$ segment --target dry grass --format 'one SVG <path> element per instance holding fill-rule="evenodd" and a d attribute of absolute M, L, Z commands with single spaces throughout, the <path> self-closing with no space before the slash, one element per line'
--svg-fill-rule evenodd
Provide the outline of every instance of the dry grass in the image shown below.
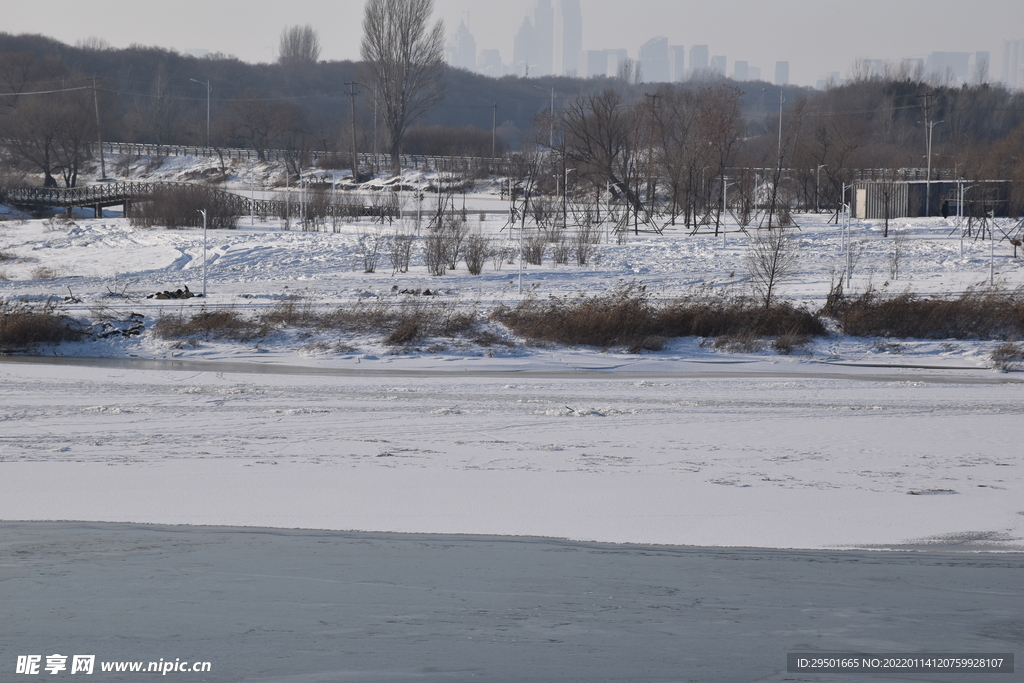
<path fill-rule="evenodd" d="M 1017 344 L 1008 342 L 1001 345 L 992 351 L 991 356 L 993 364 L 993 368 L 1003 372 L 1007 372 L 1019 370 L 1024 359 L 1024 348 Z"/>
<path fill-rule="evenodd" d="M 768 308 L 748 298 L 719 295 L 703 291 L 688 297 L 662 302 L 653 302 L 642 285 L 627 285 L 606 294 L 572 299 L 527 300 L 512 308 L 498 309 L 493 317 L 520 335 L 536 341 L 602 347 L 625 347 L 631 351 L 659 350 L 669 338 L 688 336 L 718 337 L 742 339 L 789 335 L 807 337 L 824 335 L 827 331 L 814 315 L 786 304 L 775 304 Z"/>
<path fill-rule="evenodd" d="M 948 339 L 1018 339 L 1024 337 L 1024 300 L 1022 291 L 969 290 L 957 298 L 922 298 L 910 293 L 888 296 L 869 291 L 855 298 L 845 298 L 831 303 L 823 313 L 834 317 L 840 324 L 845 333 L 855 336 L 873 336 L 903 338 Z"/>
<path fill-rule="evenodd" d="M 80 339 L 83 335 L 83 330 L 78 322 L 59 311 L 55 303 L 50 302 L 40 305 L 33 305 L 17 302 L 0 302 L 0 350 L 17 350 L 30 348 L 40 344 L 53 344 Z"/>
<path fill-rule="evenodd" d="M 286 327 L 308 331 L 379 334 L 385 343 L 396 345 L 408 344 L 430 337 L 442 336 L 453 337 L 475 332 L 479 316 L 475 308 L 439 300 L 412 297 L 399 301 L 389 301 L 377 299 L 360 300 L 331 310 L 319 310 L 306 300 L 297 297 L 288 299 L 253 316 L 246 316 L 233 309 L 202 311 L 194 316 L 181 312 L 162 316 L 153 327 L 153 334 L 164 339 L 185 339 L 194 338 L 248 341 L 265 338 Z"/>
<path fill-rule="evenodd" d="M 272 330 L 269 326 L 257 320 L 246 318 L 234 309 L 210 310 L 204 309 L 197 314 L 188 316 L 183 312 L 162 315 L 153 326 L 153 334 L 159 338 L 170 339 L 202 338 L 207 340 L 214 339 L 227 339 L 239 341 L 248 341 L 266 336 Z"/>
<path fill-rule="evenodd" d="M 33 270 L 32 275 L 33 279 L 53 279 L 59 277 L 58 272 L 55 268 L 40 266 Z"/>

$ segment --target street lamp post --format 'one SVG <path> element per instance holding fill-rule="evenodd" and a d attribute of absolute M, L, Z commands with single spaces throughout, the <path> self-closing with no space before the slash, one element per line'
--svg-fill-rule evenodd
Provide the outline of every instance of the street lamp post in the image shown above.
<path fill-rule="evenodd" d="M 726 179 L 723 174 L 722 203 L 722 214 L 723 218 L 722 227 L 722 243 L 723 249 L 726 245 L 726 230 L 724 221 L 724 217 L 727 212 L 727 189 L 732 186 L 738 184 L 738 181 L 726 184 Z"/>
<path fill-rule="evenodd" d="M 207 90 L 207 125 L 206 146 L 210 147 L 210 95 L 212 91 L 212 88 L 209 80 L 205 82 L 200 81 L 196 79 L 190 79 L 190 81 L 206 86 Z"/>
<path fill-rule="evenodd" d="M 207 294 L 207 211 L 203 209 L 197 211 L 202 214 L 203 218 L 203 281 L 202 292 L 204 299 Z"/>

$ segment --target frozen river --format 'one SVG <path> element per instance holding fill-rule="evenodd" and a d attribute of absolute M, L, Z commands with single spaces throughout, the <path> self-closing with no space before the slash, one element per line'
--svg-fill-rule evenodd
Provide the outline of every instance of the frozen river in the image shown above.
<path fill-rule="evenodd" d="M 210 674 L 167 674 L 182 680 L 305 683 L 352 681 L 716 681 L 840 681 L 850 676 L 786 674 L 787 652 L 927 652 L 1018 653 L 1024 640 L 1024 554 L 954 552 L 949 548 L 909 551 L 794 551 L 601 544 L 521 537 L 451 536 L 122 524 L 0 523 L 0 603 L 3 614 L 0 663 L 8 680 L 18 654 L 94 654 L 98 661 L 210 661 Z M 962 676 L 930 674 L 869 680 L 966 681 Z M 98 679 L 136 680 L 97 671 Z M 1020 680 L 1019 673 L 998 680 Z"/>

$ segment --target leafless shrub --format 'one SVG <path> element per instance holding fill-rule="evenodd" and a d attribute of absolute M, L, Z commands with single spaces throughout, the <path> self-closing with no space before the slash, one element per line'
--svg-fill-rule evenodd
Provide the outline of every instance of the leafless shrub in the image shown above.
<path fill-rule="evenodd" d="M 46 232 L 54 232 L 68 229 L 75 226 L 75 223 L 72 217 L 66 214 L 59 214 L 43 221 L 43 225 Z"/>
<path fill-rule="evenodd" d="M 484 264 L 490 253 L 490 240 L 478 233 L 470 235 L 467 239 L 464 250 L 464 258 L 468 271 L 473 275 L 480 275 L 483 269 Z"/>
<path fill-rule="evenodd" d="M 414 235 L 406 233 L 397 232 L 391 237 L 390 246 L 390 254 L 392 266 L 392 275 L 401 272 L 403 273 L 408 272 L 412 251 L 412 246 L 415 239 Z"/>
<path fill-rule="evenodd" d="M 576 261 L 578 266 L 584 266 L 588 264 L 596 253 L 598 244 L 600 239 L 600 231 L 589 221 L 582 223 L 573 235 L 572 246 Z"/>
<path fill-rule="evenodd" d="M 521 257 L 527 264 L 534 265 L 541 265 L 547 242 L 546 237 L 541 233 L 537 232 L 530 235 L 523 240 L 522 247 L 523 252 Z"/>
<path fill-rule="evenodd" d="M 441 232 L 443 236 L 445 254 L 448 270 L 454 270 L 460 258 L 465 241 L 469 234 L 469 227 L 465 219 L 464 215 L 456 213 L 446 217 Z"/>
<path fill-rule="evenodd" d="M 957 298 L 922 298 L 910 293 L 885 296 L 871 289 L 856 298 L 844 298 L 827 312 L 838 321 L 845 333 L 856 336 L 873 336 L 903 338 L 955 339 L 1016 339 L 1024 337 L 1024 299 L 1022 290 L 1007 291 L 970 289 Z"/>
<path fill-rule="evenodd" d="M 238 217 L 227 195 L 199 185 L 168 185 L 155 188 L 150 198 L 133 206 L 130 219 L 132 226 L 147 227 L 161 226 L 171 229 L 202 227 L 204 218 L 201 211 L 206 210 L 207 227 L 213 229 L 225 228 L 230 229 L 236 228 Z"/>
<path fill-rule="evenodd" d="M 364 231 L 359 236 L 359 241 L 361 253 L 361 257 L 364 273 L 374 273 L 380 256 L 381 248 L 386 238 L 380 230 L 374 230 L 372 231 Z"/>
<path fill-rule="evenodd" d="M 58 308 L 57 303 L 52 300 L 40 305 L 15 302 L 0 301 L 0 350 L 7 351 L 30 349 L 36 345 L 80 340 L 84 333 L 82 327 L 77 321 L 62 313 Z"/>
<path fill-rule="evenodd" d="M 889 257 L 889 266 L 890 278 L 893 280 L 898 280 L 899 268 L 906 246 L 907 230 L 903 229 L 893 228 L 893 240 L 892 251 Z"/>
<path fill-rule="evenodd" d="M 490 253 L 492 262 L 492 266 L 495 271 L 500 271 L 504 263 L 513 264 L 515 256 L 515 250 L 506 238 L 500 245 L 492 248 Z"/>
<path fill-rule="evenodd" d="M 552 245 L 552 260 L 557 265 L 563 265 L 568 264 L 571 254 L 571 246 L 569 242 L 562 231 L 558 231 L 553 234 Z"/>
<path fill-rule="evenodd" d="M 796 271 L 798 256 L 796 249 L 789 235 L 782 228 L 771 228 L 757 231 L 750 239 L 747 254 L 747 267 L 755 291 L 761 300 L 765 308 L 769 308 L 777 297 L 777 290 L 779 286 L 793 277 Z"/>
<path fill-rule="evenodd" d="M 448 263 L 446 250 L 445 237 L 441 229 L 429 229 L 423 241 L 424 260 L 429 274 L 436 276 L 441 276 L 446 273 Z"/>

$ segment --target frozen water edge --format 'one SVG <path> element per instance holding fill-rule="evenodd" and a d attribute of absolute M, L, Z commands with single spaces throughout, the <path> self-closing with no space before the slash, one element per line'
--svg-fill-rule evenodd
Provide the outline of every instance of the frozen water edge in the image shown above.
<path fill-rule="evenodd" d="M 210 661 L 210 674 L 188 676 L 191 680 L 308 683 L 335 681 L 560 681 L 843 681 L 849 676 L 786 674 L 786 652 L 1014 652 L 1024 638 L 1024 594 L 1018 581 L 1024 555 L 929 552 L 799 551 L 580 543 L 541 538 L 361 533 L 222 527 L 37 522 L 0 524 L 0 558 L 5 580 L 0 585 L 5 627 L 0 657 L 10 663 L 17 654 L 94 653 L 99 661 Z M 963 681 L 963 676 L 931 674 L 929 681 Z M 871 680 L 896 681 L 906 676 L 872 676 Z"/>
<path fill-rule="evenodd" d="M 949 373 L 944 381 L 933 381 L 935 372 L 913 371 L 870 377 L 845 368 L 832 376 L 716 374 L 673 377 L 577 373 L 423 373 L 304 375 L 148 370 L 16 362 L 0 364 L 4 386 L 0 467 L 0 519 L 101 521 L 555 537 L 619 543 L 794 548 L 893 546 L 957 534 L 978 540 L 973 549 L 1019 549 L 1024 535 L 1020 457 L 1015 438 L 1021 414 L 1019 388 L 990 373 Z"/>

